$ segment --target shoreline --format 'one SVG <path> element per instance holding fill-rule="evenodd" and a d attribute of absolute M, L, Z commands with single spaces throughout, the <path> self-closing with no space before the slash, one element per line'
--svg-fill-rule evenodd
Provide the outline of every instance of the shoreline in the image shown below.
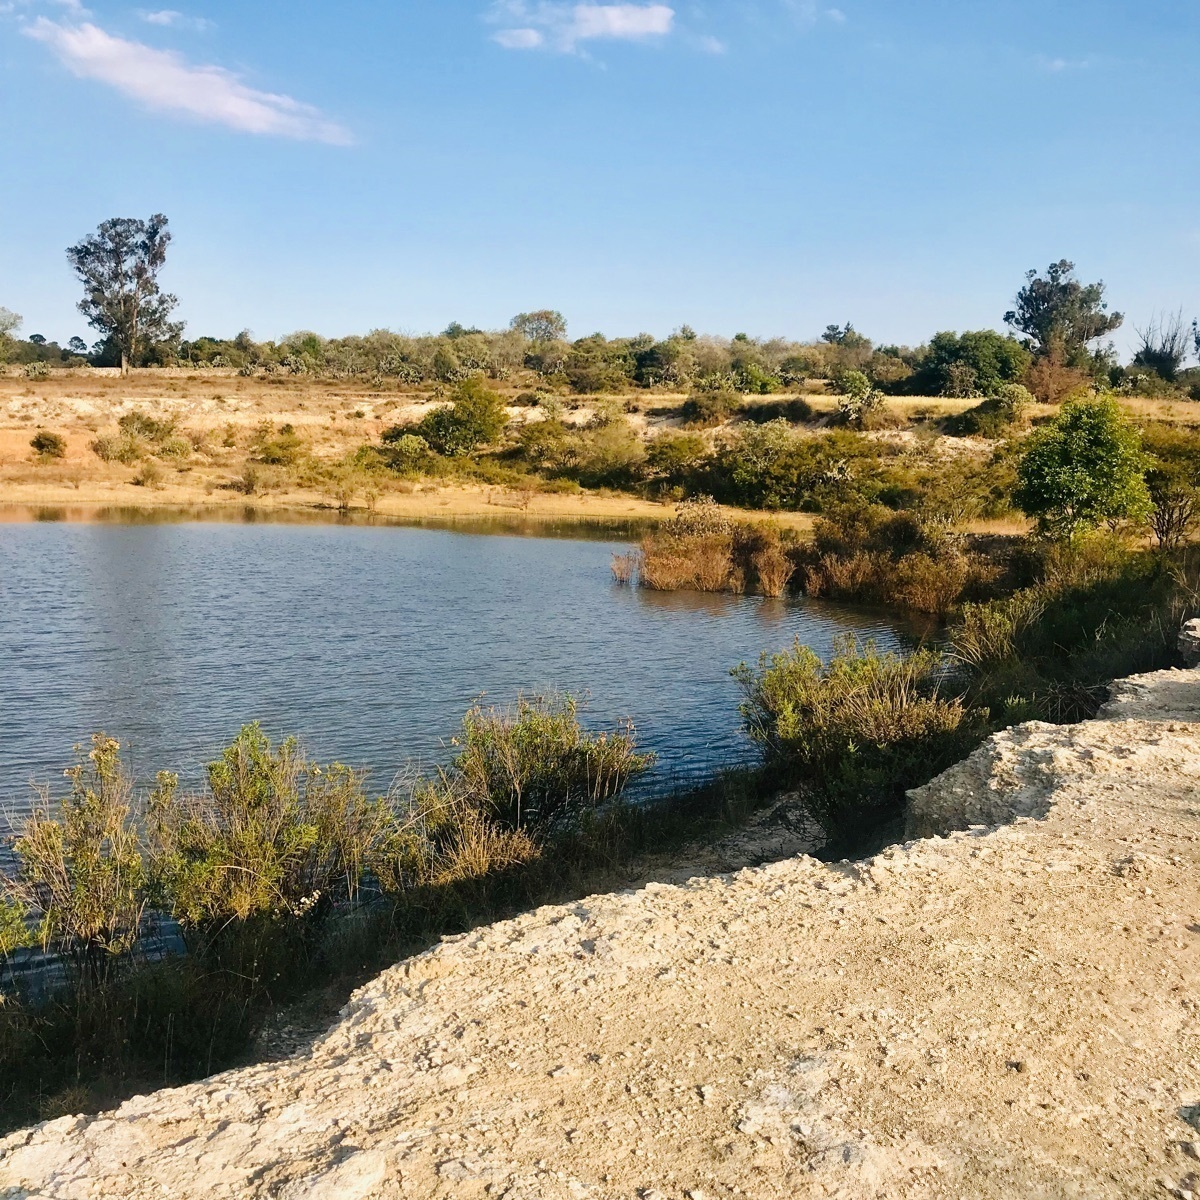
<path fill-rule="evenodd" d="M 229 492 L 219 495 L 207 488 L 170 485 L 159 488 L 135 487 L 123 482 L 86 481 L 79 484 L 17 484 L 0 481 L 0 524 L 46 520 L 45 510 L 63 510 L 62 519 L 74 521 L 108 520 L 112 512 L 195 513 L 194 519 L 285 519 L 289 516 L 334 522 L 375 520 L 405 523 L 480 521 L 535 525 L 565 522 L 605 526 L 626 524 L 652 526 L 672 517 L 676 502 L 656 502 L 629 495 L 585 493 L 580 494 L 516 493 L 504 488 L 476 486 L 443 487 L 417 485 L 411 493 L 386 492 L 369 508 L 360 498 L 342 508 L 316 490 L 293 490 L 265 496 L 247 496 Z M 803 513 L 773 513 L 725 508 L 728 515 L 742 521 L 774 521 L 784 528 L 806 533 L 812 528 L 813 516 Z"/>

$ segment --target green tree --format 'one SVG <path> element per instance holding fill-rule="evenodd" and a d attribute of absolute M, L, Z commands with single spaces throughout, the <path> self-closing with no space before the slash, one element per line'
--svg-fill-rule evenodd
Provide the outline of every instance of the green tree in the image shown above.
<path fill-rule="evenodd" d="M 1037 520 L 1041 534 L 1068 539 L 1103 522 L 1145 517 L 1152 508 L 1145 476 L 1149 461 L 1142 449 L 1140 431 L 1130 423 L 1114 400 L 1106 398 L 1100 400 L 1067 402 L 1053 422 L 1033 434 L 1027 442 L 1018 467 L 1018 481 L 1013 500 L 1022 511 Z"/>
<path fill-rule="evenodd" d="M 1044 279 L 1033 270 L 1027 272 L 1025 285 L 1017 294 L 1015 308 L 1005 314 L 1005 323 L 1024 335 L 1026 345 L 1036 356 L 1057 358 L 1064 366 L 1085 367 L 1090 357 L 1090 344 L 1121 327 L 1124 314 L 1107 312 L 1104 282 L 1082 285 L 1074 276 L 1075 264 L 1065 259 L 1050 265 Z"/>
<path fill-rule="evenodd" d="M 962 332 L 939 332 L 932 338 L 920 369 L 911 381 L 911 388 L 919 394 L 947 395 L 962 391 L 964 383 L 969 384 L 968 395 L 994 396 L 1004 385 L 1019 382 L 1031 364 L 1031 353 L 1014 338 L 1004 336 L 992 330 Z"/>
<path fill-rule="evenodd" d="M 7 362 L 14 345 L 13 335 L 20 329 L 23 319 L 20 315 L 0 305 L 0 364 Z"/>
<path fill-rule="evenodd" d="M 469 454 L 480 446 L 495 441 L 507 423 L 507 412 L 499 395 L 487 387 L 479 377 L 473 377 L 458 384 L 452 394 L 453 404 L 438 407 L 424 417 L 415 431 L 433 449 L 443 455 L 455 457 Z"/>
<path fill-rule="evenodd" d="M 530 341 L 536 344 L 547 343 L 564 339 L 567 331 L 567 323 L 562 314 L 555 310 L 539 310 L 534 312 L 517 314 L 511 321 L 510 328 L 522 334 Z"/>
<path fill-rule="evenodd" d="M 158 278 L 171 239 L 166 216 L 157 213 L 146 221 L 121 217 L 103 222 L 93 234 L 67 250 L 67 256 L 86 292 L 78 307 L 91 326 L 116 344 L 123 374 L 152 343 L 176 341 L 183 325 L 169 320 L 178 298 L 159 289 Z"/>

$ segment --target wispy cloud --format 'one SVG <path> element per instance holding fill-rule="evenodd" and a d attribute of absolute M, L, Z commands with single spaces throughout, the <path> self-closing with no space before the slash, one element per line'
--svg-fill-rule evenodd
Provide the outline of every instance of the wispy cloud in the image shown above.
<path fill-rule="evenodd" d="M 1043 70 L 1053 73 L 1059 73 L 1069 71 L 1085 70 L 1094 65 L 1092 59 L 1070 59 L 1062 57 L 1049 57 L 1043 56 L 1037 60 Z"/>
<path fill-rule="evenodd" d="M 547 49 L 563 53 L 575 53 L 582 43 L 601 40 L 637 41 L 663 37 L 673 32 L 675 10 L 664 4 L 619 3 L 615 4 L 542 2 L 530 3 L 525 0 L 497 0 L 488 19 L 502 26 L 493 36 L 493 40 L 506 49 L 521 50 Z"/>
<path fill-rule="evenodd" d="M 836 7 L 828 7 L 815 0 L 782 0 L 783 8 L 798 23 L 803 26 L 811 26 L 823 21 L 839 24 L 846 23 L 847 17 L 844 11 Z"/>
<path fill-rule="evenodd" d="M 178 54 L 112 35 L 91 23 L 65 24 L 41 17 L 23 29 L 26 35 L 48 45 L 63 64 L 77 76 L 100 81 L 156 111 L 176 113 L 243 132 L 344 145 L 353 141 L 348 131 L 315 108 L 286 95 L 264 92 L 246 85 L 234 73 L 214 65 L 191 64 Z"/>
<path fill-rule="evenodd" d="M 197 31 L 204 31 L 213 27 L 213 22 L 205 18 L 188 16 L 178 11 L 169 9 L 152 11 L 139 10 L 138 16 L 146 23 L 162 27 L 190 29 Z"/>

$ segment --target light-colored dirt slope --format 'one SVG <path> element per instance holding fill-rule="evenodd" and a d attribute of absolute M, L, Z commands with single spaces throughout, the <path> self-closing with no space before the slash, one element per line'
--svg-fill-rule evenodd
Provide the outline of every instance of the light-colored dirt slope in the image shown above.
<path fill-rule="evenodd" d="M 60 1120 L 0 1141 L 0 1194 L 12 1197 L 267 1197 L 345 1200 L 445 1197 L 571 1198 L 692 1197 L 1188 1197 L 1200 1173 L 1200 672 L 1172 672 L 1128 682 L 1099 720 L 1069 728 L 1030 724 L 1003 734 L 913 798 L 913 827 L 1002 823 L 897 847 L 870 861 L 827 866 L 807 858 L 538 911 L 449 942 L 384 974 L 356 994 L 338 1025 L 301 1056 L 131 1101 L 103 1118 Z"/>

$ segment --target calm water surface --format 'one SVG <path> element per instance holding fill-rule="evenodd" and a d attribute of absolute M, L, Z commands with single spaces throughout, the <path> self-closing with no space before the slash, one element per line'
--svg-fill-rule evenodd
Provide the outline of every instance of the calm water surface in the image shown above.
<path fill-rule="evenodd" d="M 521 694 L 568 691 L 589 696 L 585 722 L 599 726 L 630 717 L 643 744 L 659 753 L 658 781 L 696 774 L 749 753 L 738 727 L 732 666 L 800 639 L 824 655 L 836 635 L 849 630 L 890 645 L 905 637 L 887 618 L 814 602 L 640 592 L 612 584 L 609 553 L 628 547 L 616 541 L 490 535 L 403 527 L 149 522 L 0 522 L 0 802 L 18 810 L 29 802 L 31 781 L 58 780 L 74 746 L 101 729 L 123 741 L 139 779 L 168 768 L 190 778 L 245 722 L 258 719 L 274 735 L 297 733 L 315 757 L 368 767 L 381 790 L 411 761 L 442 759 L 463 711 L 478 697 L 505 704 Z"/>

